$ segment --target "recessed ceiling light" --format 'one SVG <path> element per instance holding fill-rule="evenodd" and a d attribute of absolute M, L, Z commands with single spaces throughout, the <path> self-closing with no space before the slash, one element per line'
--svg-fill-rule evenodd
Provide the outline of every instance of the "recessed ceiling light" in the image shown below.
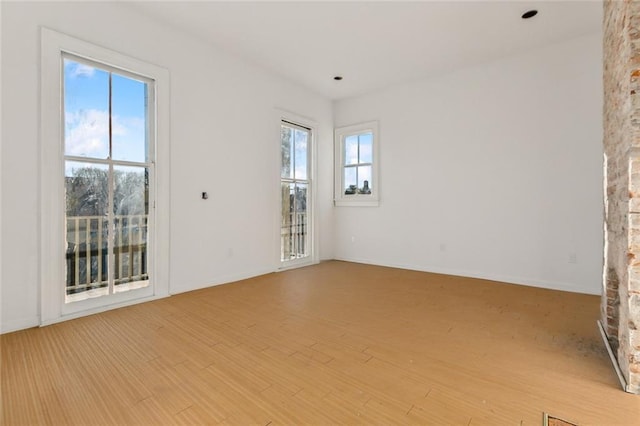
<path fill-rule="evenodd" d="M 530 10 L 526 12 L 520 17 L 523 19 L 528 19 L 532 18 L 538 14 L 538 11 L 536 10 Z"/>
<path fill-rule="evenodd" d="M 339 81 L 343 79 L 343 77 L 338 75 L 339 76 L 334 76 L 333 79 L 337 81 Z"/>

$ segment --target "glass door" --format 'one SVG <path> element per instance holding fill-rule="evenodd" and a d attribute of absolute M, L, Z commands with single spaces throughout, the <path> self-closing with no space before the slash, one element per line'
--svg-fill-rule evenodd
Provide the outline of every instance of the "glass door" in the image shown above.
<path fill-rule="evenodd" d="M 290 265 L 297 261 L 310 259 L 312 245 L 310 235 L 311 218 L 310 213 L 310 157 L 311 129 L 288 122 L 283 121 L 281 125 L 281 223 L 280 237 L 281 243 L 280 258 L 283 265 Z"/>
<path fill-rule="evenodd" d="M 149 275 L 151 224 L 153 161 L 153 82 L 147 78 L 71 55 L 64 54 L 63 59 L 64 88 L 63 93 L 65 219 L 65 304 L 92 307 L 149 295 L 152 291 Z M 98 298 L 102 301 L 88 304 L 88 300 Z"/>

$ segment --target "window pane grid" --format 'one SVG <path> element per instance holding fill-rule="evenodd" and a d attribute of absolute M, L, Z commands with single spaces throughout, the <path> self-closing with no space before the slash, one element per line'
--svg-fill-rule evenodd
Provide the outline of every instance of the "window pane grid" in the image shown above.
<path fill-rule="evenodd" d="M 284 121 L 281 126 L 281 198 L 282 202 L 281 211 L 281 262 L 309 257 L 308 218 L 307 204 L 309 183 L 309 154 L 310 130 Z"/>
<path fill-rule="evenodd" d="M 66 232 L 67 239 L 66 258 L 66 302 L 70 302 L 149 286 L 147 250 L 149 215 L 149 178 L 153 164 L 150 139 L 152 135 L 152 118 L 149 114 L 150 93 L 148 80 L 140 76 L 131 79 L 131 74 L 64 53 L 63 60 L 64 90 L 63 88 L 65 142 Z M 100 102 L 100 97 L 107 99 L 106 105 Z"/>
<path fill-rule="evenodd" d="M 348 135 L 344 138 L 343 189 L 345 195 L 355 195 L 359 194 L 366 195 L 370 195 L 372 190 L 372 152 L 373 134 L 370 132 Z"/>

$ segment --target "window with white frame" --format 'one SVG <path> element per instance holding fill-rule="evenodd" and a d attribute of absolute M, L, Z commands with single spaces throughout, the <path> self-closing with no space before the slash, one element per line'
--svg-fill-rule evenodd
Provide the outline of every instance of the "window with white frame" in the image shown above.
<path fill-rule="evenodd" d="M 41 324 L 46 324 L 116 306 L 168 295 L 168 251 L 169 167 L 169 72 L 165 69 L 42 27 L 41 32 L 41 289 Z"/>
<path fill-rule="evenodd" d="M 64 80 L 62 120 L 64 131 L 65 227 L 66 303 L 132 290 L 149 286 L 149 257 L 148 244 L 153 200 L 154 152 L 154 80 L 63 52 L 63 70 Z"/>
<path fill-rule="evenodd" d="M 379 180 L 378 165 L 379 161 L 378 150 L 378 122 L 369 122 L 356 125 L 337 128 L 335 132 L 335 171 L 336 175 L 335 200 L 335 206 L 377 206 L 379 202 Z"/>
<path fill-rule="evenodd" d="M 311 222 L 309 218 L 310 194 L 310 167 L 311 129 L 306 127 L 283 120 L 281 124 L 281 249 L 281 262 L 290 264 L 295 260 L 308 258 L 311 254 L 311 248 L 309 230 Z"/>

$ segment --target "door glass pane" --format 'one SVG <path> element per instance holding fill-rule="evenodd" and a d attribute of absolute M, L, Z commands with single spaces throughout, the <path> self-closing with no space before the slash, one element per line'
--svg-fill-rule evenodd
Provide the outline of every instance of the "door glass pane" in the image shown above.
<path fill-rule="evenodd" d="M 306 131 L 295 129 L 295 173 L 294 175 L 295 179 L 307 180 L 307 149 L 309 133 Z"/>
<path fill-rule="evenodd" d="M 114 275 L 115 293 L 148 286 L 148 264 L 147 260 L 149 196 L 149 189 L 148 182 L 149 170 L 145 167 L 114 166 L 114 193 L 113 197 L 114 211 Z"/>
<path fill-rule="evenodd" d="M 294 184 L 282 182 L 281 185 L 282 208 L 281 217 L 281 259 L 282 261 L 291 259 L 294 252 L 293 242 L 294 220 Z"/>
<path fill-rule="evenodd" d="M 108 293 L 108 223 L 107 219 L 108 203 L 108 166 L 96 164 L 66 161 L 65 166 L 66 242 L 66 301 L 80 300 Z"/>
<path fill-rule="evenodd" d="M 63 119 L 64 130 L 66 229 L 65 253 L 66 269 L 65 302 L 74 302 L 86 299 L 144 287 L 150 288 L 148 241 L 150 205 L 149 182 L 150 170 L 145 163 L 152 163 L 153 133 L 148 131 L 153 120 L 154 109 L 148 105 L 148 95 L 153 88 L 153 83 L 140 76 L 125 76 L 107 65 L 86 65 L 84 60 L 63 53 Z M 144 293 L 132 292 L 133 297 Z"/>
<path fill-rule="evenodd" d="M 371 166 L 358 166 L 358 189 L 359 193 L 369 193 L 372 187 L 371 176 Z M 366 185 L 364 184 L 366 180 Z"/>
<path fill-rule="evenodd" d="M 295 187 L 295 193 L 294 197 L 295 201 L 294 211 L 294 226 L 293 233 L 295 252 L 296 257 L 304 257 L 306 254 L 307 230 L 307 196 L 308 184 L 297 183 Z"/>
<path fill-rule="evenodd" d="M 147 148 L 147 84 L 141 81 L 126 77 L 113 73 L 112 78 L 112 159 L 136 162 L 146 162 L 148 157 Z"/>
<path fill-rule="evenodd" d="M 301 183 L 297 183 L 295 189 L 295 205 L 294 207 L 296 212 L 301 213 L 306 213 L 307 207 L 306 209 L 307 201 L 307 191 L 308 185 Z"/>
<path fill-rule="evenodd" d="M 345 165 L 356 164 L 358 163 L 358 138 L 359 137 L 356 135 L 345 137 Z"/>
<path fill-rule="evenodd" d="M 347 167 L 344 169 L 345 177 L 344 175 L 345 191 L 345 195 L 351 195 L 356 193 L 357 187 L 357 167 Z"/>
<path fill-rule="evenodd" d="M 293 136 L 293 130 L 290 126 L 281 125 L 281 178 L 293 178 L 293 146 L 292 142 Z"/>
<path fill-rule="evenodd" d="M 109 155 L 109 73 L 105 71 L 65 58 L 64 63 L 64 139 L 66 155 L 106 159 Z"/>
<path fill-rule="evenodd" d="M 311 130 L 291 125 L 287 125 L 284 121 L 281 125 L 281 254 L 281 262 L 303 258 L 309 255 L 307 248 L 307 208 L 309 165 L 309 149 L 311 142 Z"/>
<path fill-rule="evenodd" d="M 372 151 L 373 133 L 366 133 L 359 135 L 359 163 L 372 163 Z"/>

